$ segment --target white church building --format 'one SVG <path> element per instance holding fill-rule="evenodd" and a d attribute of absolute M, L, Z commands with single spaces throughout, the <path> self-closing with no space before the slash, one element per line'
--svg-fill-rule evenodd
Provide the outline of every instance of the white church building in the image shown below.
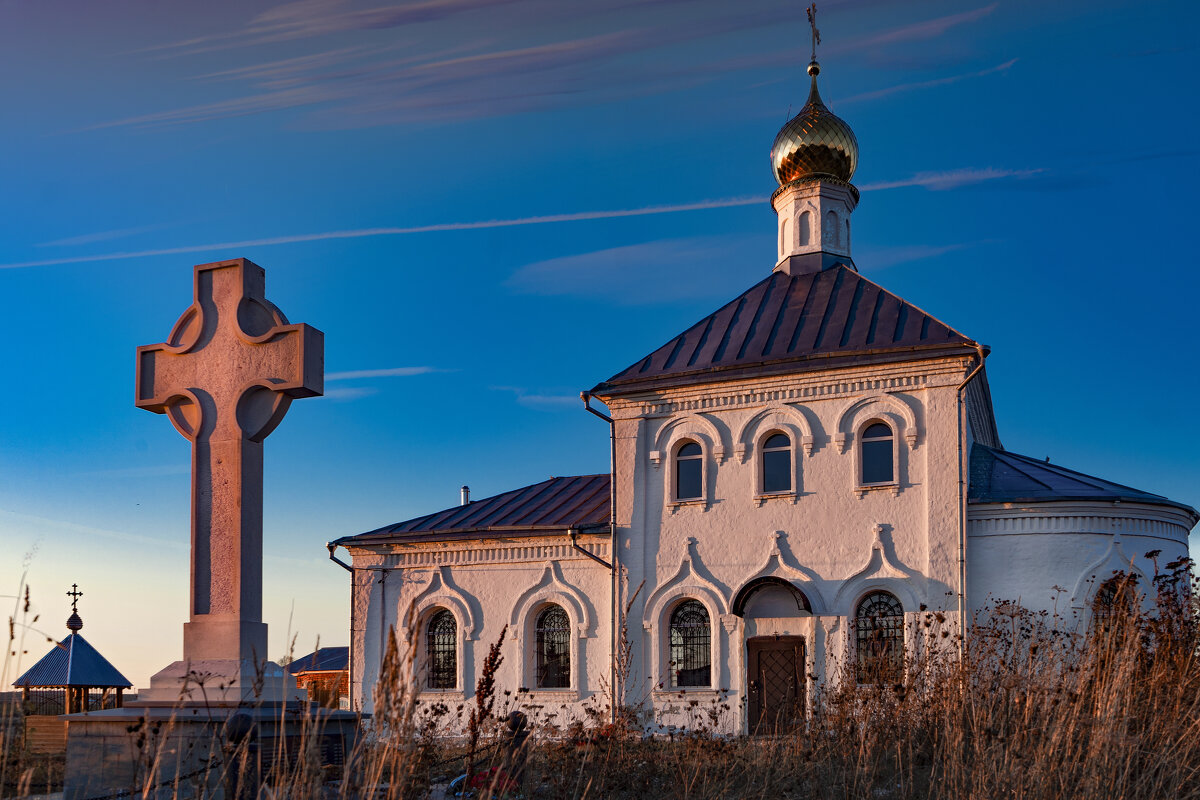
<path fill-rule="evenodd" d="M 818 64 L 812 62 L 809 102 L 779 132 L 772 147 L 779 258 L 756 284 L 640 360 L 582 394 L 588 409 L 611 421 L 612 474 L 561 477 L 331 542 L 352 557 L 350 690 L 354 707 L 369 712 L 389 631 L 415 650 L 421 701 L 454 707 L 470 700 L 489 648 L 508 626 L 497 687 L 512 692 L 503 702 L 565 722 L 617 703 L 641 708 L 645 725 L 688 725 L 698 710 L 728 703 L 722 726 L 747 733 L 782 726 L 803 714 L 819 684 L 844 680 L 897 681 L 925 616 L 936 611 L 954 637 L 1001 600 L 1063 615 L 1063 624 L 1087 627 L 1093 607 L 1125 596 L 1111 580 L 1130 574 L 1144 592 L 1155 570 L 1143 554 L 1159 549 L 1161 562 L 1188 556 L 1188 534 L 1200 516 L 1185 504 L 1004 450 L 994 417 L 985 365 L 988 348 L 859 273 L 850 248 L 857 142 L 850 127 L 825 107 L 817 91 Z"/>

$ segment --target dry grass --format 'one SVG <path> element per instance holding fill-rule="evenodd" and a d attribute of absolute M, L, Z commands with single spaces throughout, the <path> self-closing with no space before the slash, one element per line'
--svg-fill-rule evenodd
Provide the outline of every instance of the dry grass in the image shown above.
<path fill-rule="evenodd" d="M 728 737 L 717 734 L 742 709 L 719 702 L 696 710 L 694 731 L 648 739 L 632 721 L 646 716 L 641 709 L 620 708 L 622 724 L 603 724 L 609 715 L 599 708 L 591 724 L 561 728 L 544 718 L 536 726 L 523 783 L 524 796 L 542 798 L 821 798 L 989 800 L 1056 800 L 1070 798 L 1200 798 L 1200 625 L 1188 563 L 1176 562 L 1155 579 L 1153 613 L 1118 616 L 1097 631 L 1079 632 L 1054 615 L 1034 615 L 1014 603 L 1003 603 L 979 619 L 960 660 L 956 641 L 934 613 L 919 622 L 920 652 L 911 654 L 903 682 L 883 687 L 853 685 L 820 691 L 803 729 L 772 737 Z M 430 787 L 466 769 L 465 745 L 434 735 L 456 719 L 454 710 L 421 708 L 416 701 L 412 655 L 393 648 L 385 658 L 376 697 L 376 714 L 344 768 L 320 768 L 312 734 L 298 756 L 265 775 L 259 796 L 274 798 L 415 798 L 428 795 Z M 483 796 L 497 796 L 494 767 L 501 764 L 504 712 L 521 696 L 498 687 L 481 687 L 483 702 L 500 699 L 494 714 L 478 714 L 477 743 Z M 44 791 L 45 773 L 21 750 L 18 725 L 0 724 L 4 796 Z M 245 755 L 237 748 L 224 750 L 215 770 L 226 770 Z"/>

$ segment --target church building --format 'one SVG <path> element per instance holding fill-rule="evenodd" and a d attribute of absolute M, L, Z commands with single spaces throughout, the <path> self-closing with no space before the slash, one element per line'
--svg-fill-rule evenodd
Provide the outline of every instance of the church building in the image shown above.
<path fill-rule="evenodd" d="M 770 156 L 776 182 L 777 260 L 752 287 L 644 357 L 581 395 L 586 409 L 610 422 L 612 473 L 555 478 L 490 497 L 458 506 L 331 542 L 348 550 L 352 564 L 350 687 L 352 707 L 369 712 L 389 631 L 414 649 L 420 702 L 457 706 L 470 700 L 489 648 L 507 628 L 496 686 L 511 693 L 501 702 L 563 722 L 605 714 L 612 702 L 640 709 L 646 727 L 689 726 L 706 710 L 727 705 L 718 724 L 732 733 L 774 729 L 802 716 L 821 683 L 899 681 L 930 614 L 956 644 L 975 618 L 1000 602 L 1059 613 L 1062 626 L 1086 630 L 1095 608 L 1133 600 L 1149 588 L 1155 567 L 1143 554 L 1158 549 L 1161 564 L 1188 555 L 1188 534 L 1200 517 L 1190 506 L 1003 449 L 984 366 L 989 348 L 862 274 L 851 256 L 851 217 L 860 195 L 852 183 L 859 151 L 854 133 L 820 99 L 814 53 L 809 101 L 776 135 Z"/>

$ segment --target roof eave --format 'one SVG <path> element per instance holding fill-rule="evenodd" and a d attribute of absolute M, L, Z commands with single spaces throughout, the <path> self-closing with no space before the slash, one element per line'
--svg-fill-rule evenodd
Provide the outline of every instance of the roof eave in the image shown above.
<path fill-rule="evenodd" d="M 610 534 L 610 522 L 588 522 L 574 525 L 540 527 L 518 526 L 495 526 L 455 529 L 444 529 L 423 531 L 373 532 L 344 537 L 336 540 L 331 544 L 349 547 L 394 543 L 413 543 L 500 538 L 531 538 L 566 535 L 571 530 L 589 534 Z"/>
<path fill-rule="evenodd" d="M 841 366 L 898 362 L 910 360 L 924 360 L 961 354 L 968 355 L 976 353 L 979 345 L 975 342 L 968 340 L 961 342 L 816 354 L 791 359 L 753 362 L 677 373 L 655 377 L 618 380 L 610 379 L 599 384 L 587 393 L 601 399 L 635 393 L 651 389 L 672 388 L 722 381 L 734 381 L 742 378 L 805 372 Z"/>

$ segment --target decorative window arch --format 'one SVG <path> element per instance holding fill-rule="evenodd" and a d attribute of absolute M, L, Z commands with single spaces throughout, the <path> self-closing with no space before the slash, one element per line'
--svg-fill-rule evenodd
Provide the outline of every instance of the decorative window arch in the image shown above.
<path fill-rule="evenodd" d="M 704 496 L 705 480 L 706 476 L 704 450 L 699 442 L 689 439 L 681 440 L 675 447 L 672 458 L 671 490 L 673 499 L 679 501 L 702 500 Z"/>
<path fill-rule="evenodd" d="M 760 454 L 759 465 L 761 493 L 768 494 L 791 492 L 794 486 L 793 477 L 794 468 L 793 454 L 794 442 L 787 433 L 774 429 L 765 436 L 759 449 Z"/>
<path fill-rule="evenodd" d="M 904 673 L 904 626 L 903 607 L 896 596 L 887 591 L 872 591 L 860 599 L 855 610 L 854 630 L 855 642 L 855 670 L 858 684 L 894 684 L 902 681 Z"/>
<path fill-rule="evenodd" d="M 429 617 L 425 627 L 426 661 L 426 688 L 433 690 L 454 690 L 458 684 L 458 625 L 454 614 L 446 608 L 436 608 Z"/>
<path fill-rule="evenodd" d="M 568 614 L 561 606 L 552 603 L 546 605 L 538 612 L 535 624 L 535 681 L 537 689 L 566 689 L 571 687 L 571 623 Z"/>
<path fill-rule="evenodd" d="M 896 436 L 891 426 L 883 420 L 875 419 L 865 423 L 859 435 L 859 481 L 862 486 L 895 484 L 898 470 L 897 459 Z"/>
<path fill-rule="evenodd" d="M 823 243 L 827 244 L 838 245 L 838 240 L 839 226 L 838 224 L 837 215 L 833 210 L 828 210 L 825 216 L 825 224 L 823 228 Z"/>
<path fill-rule="evenodd" d="M 670 688 L 697 687 L 708 687 L 712 685 L 712 627 L 708 611 L 702 603 L 692 597 L 676 605 L 670 616 L 668 638 L 669 644 Z"/>

